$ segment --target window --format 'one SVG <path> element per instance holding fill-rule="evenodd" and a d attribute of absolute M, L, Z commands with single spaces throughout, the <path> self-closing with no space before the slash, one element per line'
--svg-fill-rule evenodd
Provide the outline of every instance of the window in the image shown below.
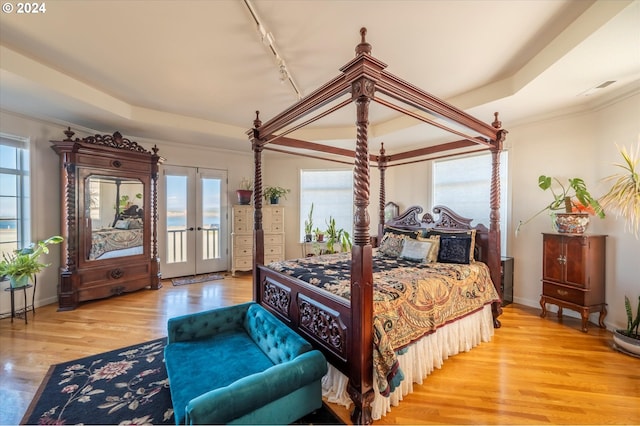
<path fill-rule="evenodd" d="M 301 170 L 300 189 L 301 198 L 300 205 L 300 241 L 304 241 L 304 224 L 313 203 L 313 229 L 326 230 L 330 215 L 335 219 L 337 228 L 341 228 L 353 235 L 352 229 L 353 225 L 353 171 L 349 169 L 337 169 L 333 170 Z"/>
<path fill-rule="evenodd" d="M 25 246 L 30 242 L 30 208 L 29 143 L 27 139 L 0 134 L 0 253 L 6 253 Z"/>
<path fill-rule="evenodd" d="M 490 203 L 491 153 L 485 152 L 481 154 L 450 159 L 436 160 L 433 163 L 433 205 L 444 205 L 451 208 L 462 216 L 474 219 L 472 225 L 482 224 L 489 227 Z M 500 192 L 500 222 L 502 255 L 506 254 L 507 190 L 507 163 L 508 157 L 506 151 L 502 151 L 500 162 L 501 187 Z"/>

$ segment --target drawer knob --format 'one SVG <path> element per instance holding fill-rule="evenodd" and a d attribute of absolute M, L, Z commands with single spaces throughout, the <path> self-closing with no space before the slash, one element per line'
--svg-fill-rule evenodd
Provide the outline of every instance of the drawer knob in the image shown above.
<path fill-rule="evenodd" d="M 110 275 L 113 279 L 117 279 L 121 278 L 124 274 L 124 271 L 118 268 L 117 268 L 110 271 Z"/>
<path fill-rule="evenodd" d="M 562 296 L 567 296 L 569 294 L 568 291 L 564 290 L 557 289 L 557 293 Z"/>

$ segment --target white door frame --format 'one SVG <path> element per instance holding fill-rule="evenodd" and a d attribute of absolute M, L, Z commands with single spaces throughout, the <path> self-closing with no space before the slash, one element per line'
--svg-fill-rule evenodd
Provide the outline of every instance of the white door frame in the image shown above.
<path fill-rule="evenodd" d="M 158 237 L 162 276 L 167 278 L 221 271 L 228 269 L 228 251 L 227 184 L 227 171 L 213 169 L 165 165 L 161 169 L 162 182 L 160 186 L 158 201 L 159 208 Z M 186 225 L 184 230 L 179 230 L 175 237 L 183 233 L 179 239 L 177 250 L 185 261 L 171 262 L 168 250 L 176 248 L 174 241 L 169 241 L 167 225 L 168 216 L 167 199 L 167 176 L 184 176 L 186 180 Z M 204 259 L 206 247 L 202 240 L 206 232 L 211 232 L 208 224 L 203 223 L 203 208 L 202 179 L 220 179 L 220 193 L 219 206 L 220 210 L 218 236 L 218 242 L 214 247 L 218 250 L 214 259 Z M 185 247 L 178 247 L 183 243 Z"/>

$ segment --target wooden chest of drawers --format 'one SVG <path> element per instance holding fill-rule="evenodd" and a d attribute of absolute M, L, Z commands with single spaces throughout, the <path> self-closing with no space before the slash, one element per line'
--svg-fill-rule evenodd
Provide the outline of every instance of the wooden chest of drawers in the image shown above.
<path fill-rule="evenodd" d="M 606 235 L 545 234 L 543 234 L 543 259 L 542 292 L 540 303 L 542 310 L 541 316 L 546 317 L 546 303 L 558 305 L 558 315 L 561 319 L 563 308 L 574 310 L 580 313 L 582 318 L 582 331 L 587 332 L 588 317 L 591 312 L 600 312 L 599 321 L 599 326 L 604 328 L 604 319 L 607 313 L 605 298 L 605 243 Z"/>
<path fill-rule="evenodd" d="M 249 205 L 237 205 L 233 207 L 233 213 L 232 224 L 233 228 L 232 235 L 232 266 L 231 271 L 234 276 L 236 271 L 248 271 L 252 269 L 253 265 L 253 206 Z M 263 221 L 265 252 L 265 264 L 276 261 L 283 260 L 285 255 L 284 242 L 284 207 L 276 206 L 263 206 Z"/>

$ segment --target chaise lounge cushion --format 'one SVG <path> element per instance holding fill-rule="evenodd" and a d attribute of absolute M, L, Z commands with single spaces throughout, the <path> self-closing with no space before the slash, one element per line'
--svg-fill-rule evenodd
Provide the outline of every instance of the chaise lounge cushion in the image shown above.
<path fill-rule="evenodd" d="M 327 372 L 326 361 L 320 352 L 316 351 L 303 339 L 258 304 L 249 303 L 170 319 L 168 341 L 165 351 L 166 366 L 169 377 L 176 424 L 267 423 L 289 423 L 321 406 L 320 378 Z"/>

